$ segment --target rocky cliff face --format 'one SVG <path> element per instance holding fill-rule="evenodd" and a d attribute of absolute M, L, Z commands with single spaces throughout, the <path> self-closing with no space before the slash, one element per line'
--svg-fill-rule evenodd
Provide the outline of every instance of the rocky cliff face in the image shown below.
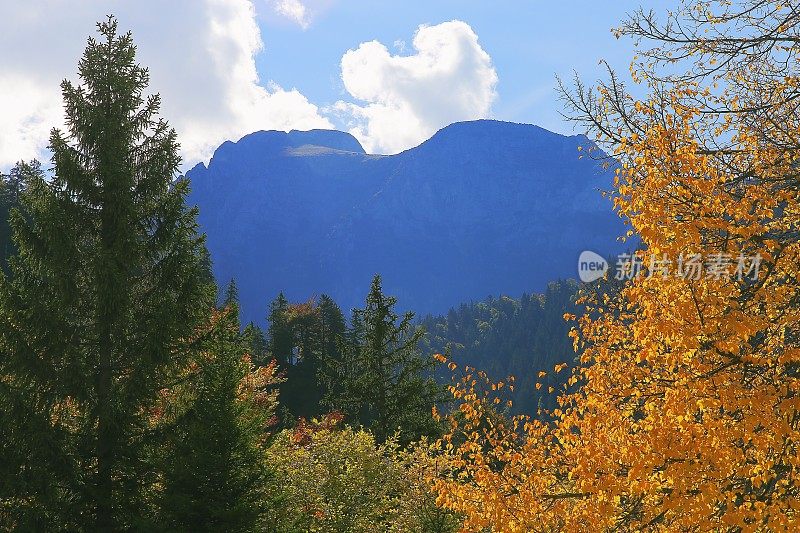
<path fill-rule="evenodd" d="M 235 277 L 240 287 L 244 320 L 262 320 L 269 301 L 282 289 L 290 300 L 300 300 L 326 292 L 346 309 L 361 303 L 373 274 L 382 273 L 386 290 L 399 297 L 401 307 L 422 313 L 443 311 L 455 304 L 491 294 L 514 294 L 543 290 L 549 280 L 575 276 L 576 260 L 582 250 L 591 249 L 605 255 L 619 250 L 616 237 L 624 232 L 623 226 L 599 191 L 611 187 L 612 174 L 590 158 L 579 159 L 578 147 L 590 144 L 584 136 L 562 136 L 535 126 L 483 120 L 449 125 L 420 146 L 392 156 L 368 155 L 351 135 L 336 131 L 258 132 L 220 146 L 207 167 L 200 164 L 188 173 L 193 188 L 188 203 L 199 205 L 201 227 L 207 234 L 216 277 L 222 284 Z"/>

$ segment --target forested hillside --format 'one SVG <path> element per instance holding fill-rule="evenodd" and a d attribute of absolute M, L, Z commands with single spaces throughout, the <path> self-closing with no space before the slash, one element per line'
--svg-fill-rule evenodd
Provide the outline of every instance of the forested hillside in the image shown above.
<path fill-rule="evenodd" d="M 552 371 L 556 364 L 567 363 L 574 364 L 576 357 L 568 332 L 573 325 L 564 318 L 565 313 L 577 314 L 579 307 L 576 303 L 579 287 L 577 282 L 569 280 L 551 283 L 544 294 L 524 294 L 517 299 L 506 296 L 492 297 L 480 302 L 465 303 L 451 310 L 444 316 L 427 316 L 421 322 L 427 332 L 425 347 L 432 353 L 447 353 L 456 363 L 484 370 L 495 379 L 502 379 L 514 375 L 516 383 L 515 390 L 509 396 L 513 400 L 514 412 L 521 412 L 535 415 L 540 406 L 551 410 L 555 405 L 556 394 L 549 387 L 559 388 L 566 380 L 566 374 L 562 374 L 562 379 L 553 376 L 541 378 L 537 375 L 541 371 Z M 439 377 L 449 382 L 449 373 L 444 373 Z"/>

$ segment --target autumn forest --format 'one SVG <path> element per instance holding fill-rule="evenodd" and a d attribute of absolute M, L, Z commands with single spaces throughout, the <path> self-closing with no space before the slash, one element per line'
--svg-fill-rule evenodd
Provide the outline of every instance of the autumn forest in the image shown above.
<path fill-rule="evenodd" d="M 800 4 L 769 0 L 684 0 L 674 12 L 634 11 L 613 31 L 636 48 L 627 74 L 608 68 L 602 81 L 558 79 L 564 115 L 593 142 L 574 156 L 595 159 L 616 176 L 606 199 L 630 230 L 619 239 L 632 243 L 640 272 L 615 277 L 612 270 L 593 282 L 554 281 L 545 293 L 467 303 L 443 316 L 417 316 L 387 290 L 377 272 L 359 308 L 343 310 L 329 295 L 295 303 L 282 294 L 264 306 L 265 327 L 242 321 L 236 280 L 216 280 L 196 209 L 185 201 L 192 185 L 181 173 L 180 138 L 160 113 L 161 97 L 149 91 L 150 73 L 138 60 L 135 39 L 113 16 L 101 21 L 86 46 L 74 80 L 61 83 L 65 128 L 51 130 L 48 162 L 21 161 L 2 177 L 0 196 L 0 529 L 11 531 L 105 531 L 426 532 L 797 531 L 800 503 Z M 716 271 L 688 272 L 689 257 L 716 257 Z M 678 261 L 680 276 L 659 268 L 668 258 Z"/>

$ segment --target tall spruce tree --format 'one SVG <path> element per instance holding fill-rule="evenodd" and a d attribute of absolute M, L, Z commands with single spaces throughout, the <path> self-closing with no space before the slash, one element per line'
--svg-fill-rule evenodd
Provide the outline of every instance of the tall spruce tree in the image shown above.
<path fill-rule="evenodd" d="M 0 267 L 7 276 L 11 274 L 8 264 L 9 257 L 15 253 L 15 248 L 12 241 L 10 224 L 9 222 L 11 211 L 20 207 L 20 198 L 25 189 L 25 184 L 27 176 L 39 174 L 41 169 L 40 163 L 35 160 L 29 163 L 21 162 L 15 165 L 7 175 L 0 173 Z"/>
<path fill-rule="evenodd" d="M 250 355 L 254 363 L 259 366 L 265 366 L 268 362 L 268 346 L 267 341 L 262 329 L 254 323 L 250 322 L 245 327 L 242 333 L 243 340 L 245 344 L 246 349 Z"/>
<path fill-rule="evenodd" d="M 342 312 L 340 308 L 330 296 L 324 294 L 320 296 L 318 305 L 319 311 L 319 334 L 320 342 L 324 356 L 336 360 L 341 358 L 340 350 L 341 342 L 346 332 L 346 323 Z"/>
<path fill-rule="evenodd" d="M 0 278 L 0 433 L 18 462 L 0 486 L 4 507 L 0 518 L 21 530 L 77 530 L 112 531 L 132 528 L 146 512 L 147 487 L 157 476 L 148 451 L 152 430 L 148 413 L 160 390 L 168 386 L 186 362 L 182 344 L 213 304 L 213 289 L 205 281 L 202 240 L 197 233 L 196 212 L 185 207 L 188 181 L 176 178 L 180 163 L 176 133 L 158 116 L 159 96 L 144 96 L 149 72 L 135 62 L 135 48 L 130 33 L 118 34 L 115 18 L 98 24 L 100 38 L 90 38 L 78 68 L 80 83 L 62 82 L 67 130 L 53 130 L 50 140 L 53 168 L 51 180 L 34 171 L 20 200 L 27 216 L 14 212 L 11 223 L 18 253 L 9 263 L 14 276 Z"/>
<path fill-rule="evenodd" d="M 383 294 L 380 276 L 375 275 L 363 309 L 354 309 L 351 328 L 347 340 L 343 343 L 342 366 L 332 369 L 336 374 L 328 379 L 341 382 L 341 389 L 330 403 L 345 412 L 351 420 L 371 429 L 380 442 L 399 431 L 399 442 L 404 445 L 426 435 L 434 435 L 440 430 L 431 413 L 432 406 L 444 399 L 444 389 L 434 381 L 435 361 L 422 355 L 418 347 L 425 330 L 413 324 L 414 314 L 408 311 L 401 317 L 395 313 L 396 298 Z"/>
<path fill-rule="evenodd" d="M 319 301 L 320 331 L 320 339 L 322 350 L 319 367 L 317 371 L 317 379 L 321 393 L 320 406 L 320 411 L 341 409 L 341 401 L 345 390 L 342 377 L 350 374 L 344 368 L 345 362 L 343 355 L 348 337 L 348 331 L 344 316 L 340 308 L 330 296 L 323 294 Z"/>
<path fill-rule="evenodd" d="M 192 390 L 193 399 L 188 408 L 179 418 L 170 446 L 163 484 L 164 490 L 161 502 L 161 527 L 168 531 L 205 532 L 245 532 L 258 530 L 260 520 L 269 507 L 268 484 L 274 484 L 274 476 L 264 462 L 262 445 L 268 420 L 273 414 L 274 403 L 258 401 L 259 390 L 243 392 L 244 385 L 254 370 L 246 356 L 245 346 L 240 331 L 238 301 L 232 291 L 227 291 L 227 306 L 215 315 L 209 330 L 198 342 L 199 351 L 198 368 Z"/>
<path fill-rule="evenodd" d="M 291 363 L 293 351 L 294 343 L 293 335 L 289 324 L 288 311 L 289 305 L 288 301 L 282 292 L 270 303 L 268 317 L 268 350 L 271 355 L 279 364 L 284 369 Z"/>
<path fill-rule="evenodd" d="M 232 278 L 229 282 L 223 294 L 223 307 L 235 306 L 238 314 L 239 304 L 239 292 L 238 287 L 234 278 Z"/>

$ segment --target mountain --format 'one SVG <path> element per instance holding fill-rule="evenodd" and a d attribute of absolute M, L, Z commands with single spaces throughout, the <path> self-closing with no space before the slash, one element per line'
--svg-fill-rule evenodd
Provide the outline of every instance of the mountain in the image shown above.
<path fill-rule="evenodd" d="M 208 165 L 199 164 L 187 173 L 193 186 L 188 203 L 200 206 L 199 220 L 213 258 L 215 275 L 221 284 L 234 277 L 239 285 L 244 320 L 262 320 L 268 303 L 281 290 L 293 302 L 326 292 L 345 308 L 361 305 L 373 274 L 382 273 L 386 291 L 397 296 L 402 307 L 422 314 L 443 312 L 455 304 L 489 295 L 544 291 L 548 281 L 575 275 L 578 254 L 587 248 L 607 256 L 621 249 L 616 239 L 625 229 L 599 190 L 611 188 L 613 173 L 589 157 L 580 158 L 579 147 L 591 145 L 585 136 L 563 136 L 532 125 L 482 120 L 451 124 L 420 145 L 393 156 L 368 155 L 353 136 L 343 132 L 323 130 L 281 132 L 261 131 L 219 146 Z"/>

